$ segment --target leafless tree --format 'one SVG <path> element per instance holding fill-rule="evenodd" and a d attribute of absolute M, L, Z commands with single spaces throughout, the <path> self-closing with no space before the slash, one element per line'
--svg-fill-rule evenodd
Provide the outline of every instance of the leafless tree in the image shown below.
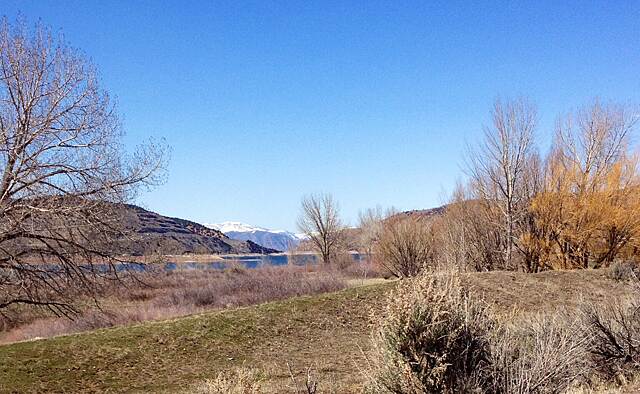
<path fill-rule="evenodd" d="M 151 143 L 140 147 L 132 156 L 126 155 L 121 144 L 122 131 L 114 106 L 107 92 L 101 89 L 94 65 L 61 38 L 54 37 L 47 28 L 37 24 L 33 29 L 20 20 L 12 26 L 5 17 L 0 23 L 0 313 L 17 304 L 45 306 L 58 313 L 67 313 L 73 310 L 73 300 L 80 294 L 93 293 L 100 280 L 117 278 L 113 248 L 114 240 L 125 235 L 125 230 L 118 218 L 122 203 L 131 200 L 140 185 L 152 185 L 161 179 L 165 149 Z"/>
<path fill-rule="evenodd" d="M 488 204 L 499 212 L 498 219 L 494 224 L 503 232 L 505 243 L 503 247 L 504 261 L 505 267 L 512 264 L 514 248 L 518 235 L 516 228 L 528 206 L 525 194 L 526 189 L 527 167 L 534 152 L 534 137 L 537 121 L 537 109 L 525 99 L 520 99 L 504 102 L 499 99 L 494 102 L 492 113 L 492 126 L 484 128 L 484 139 L 477 149 L 472 149 L 470 153 L 468 167 L 478 199 Z"/>
<path fill-rule="evenodd" d="M 501 247 L 504 243 L 504 236 L 494 224 L 495 212 L 491 205 L 479 200 L 470 192 L 468 187 L 462 184 L 458 184 L 444 213 L 435 223 L 438 251 L 437 256 L 440 264 L 446 267 L 464 270 L 487 271 L 503 267 L 495 267 L 502 259 Z"/>
<path fill-rule="evenodd" d="M 305 234 L 311 242 L 313 246 L 320 255 L 324 264 L 330 264 L 336 256 L 342 245 L 344 233 L 344 227 L 339 216 L 339 209 L 338 205 L 330 194 L 317 194 L 305 196 L 302 200 L 302 210 L 298 222 L 298 229 Z"/>
<path fill-rule="evenodd" d="M 369 208 L 359 213 L 359 246 L 369 259 L 372 257 L 374 246 L 380 238 L 383 228 L 384 220 L 398 213 L 395 208 L 390 208 L 385 210 L 379 205 L 374 208 Z"/>
<path fill-rule="evenodd" d="M 623 156 L 629 154 L 630 140 L 631 135 L 640 118 L 638 109 L 615 104 L 603 105 L 596 99 L 591 105 L 582 108 L 575 114 L 570 114 L 559 120 L 557 125 L 555 146 L 561 162 L 565 168 L 577 170 L 581 176 L 576 185 L 579 193 L 594 192 Z"/>

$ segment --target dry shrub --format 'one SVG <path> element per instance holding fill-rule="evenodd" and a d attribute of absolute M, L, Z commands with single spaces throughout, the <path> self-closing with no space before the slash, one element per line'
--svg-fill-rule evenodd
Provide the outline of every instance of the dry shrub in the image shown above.
<path fill-rule="evenodd" d="M 619 261 L 612 264 L 608 269 L 607 273 L 609 278 L 619 281 L 637 281 L 640 277 L 640 266 L 638 263 L 631 261 Z"/>
<path fill-rule="evenodd" d="M 265 267 L 258 269 L 236 270 L 232 272 L 221 273 L 215 280 L 201 281 L 194 278 L 195 282 L 189 280 L 185 281 L 180 280 L 179 285 L 165 292 L 152 300 L 153 304 L 159 307 L 192 305 L 195 309 L 206 307 L 231 307 L 248 305 L 283 299 L 296 296 L 336 291 L 346 287 L 346 282 L 337 276 L 329 272 L 307 273 L 303 267 Z"/>
<path fill-rule="evenodd" d="M 101 309 L 88 308 L 71 319 L 60 317 L 27 316 L 18 323 L 11 325 L 4 323 L 9 329 L 0 332 L 0 342 L 10 342 L 40 337 L 47 337 L 121 325 L 171 318 L 219 308 L 243 306 L 283 299 L 296 296 L 322 293 L 340 290 L 347 287 L 347 283 L 342 276 L 331 271 L 307 272 L 304 267 L 283 266 L 285 267 L 266 267 L 255 269 L 233 269 L 225 271 L 209 270 L 196 270 L 140 274 L 139 281 L 129 283 L 127 288 L 117 287 L 102 290 Z M 8 319 L 0 317 L 0 326 Z"/>
<path fill-rule="evenodd" d="M 414 277 L 424 269 L 435 264 L 435 240 L 431 224 L 426 220 L 417 217 L 393 216 L 384 222 L 380 238 L 375 246 L 375 252 L 380 261 L 381 265 L 397 277 Z"/>
<path fill-rule="evenodd" d="M 482 300 L 473 299 L 463 285 L 458 274 L 422 275 L 402 284 L 387 299 L 386 316 L 374 334 L 373 357 L 369 374 L 371 391 L 377 393 L 426 393 L 430 392 L 459 393 L 559 393 L 578 383 L 588 374 L 590 366 L 587 347 L 591 339 L 579 318 L 570 318 L 567 314 L 541 315 L 522 317 L 505 322 L 491 311 Z"/>
<path fill-rule="evenodd" d="M 314 268 L 318 271 L 338 273 L 341 273 L 351 268 L 356 263 L 353 256 L 346 250 L 337 250 L 331 257 L 331 262 L 328 264 L 321 264 Z"/>
<path fill-rule="evenodd" d="M 500 213 L 491 202 L 476 198 L 471 188 L 458 185 L 450 202 L 443 213 L 434 223 L 438 249 L 438 257 L 440 264 L 460 270 L 481 271 L 512 269 L 506 262 L 504 252 L 505 238 L 500 228 L 496 224 L 500 219 Z"/>
<path fill-rule="evenodd" d="M 495 325 L 484 306 L 472 300 L 461 284 L 459 276 L 452 274 L 424 275 L 403 283 L 389 296 L 385 313 L 386 317 L 374 334 L 374 357 L 372 361 L 371 388 L 372 392 L 411 393 L 434 392 L 467 392 L 484 386 L 488 371 L 489 349 L 489 333 Z"/>
<path fill-rule="evenodd" d="M 492 388 L 488 391 L 498 393 L 561 393 L 574 384 L 587 374 L 589 367 L 586 346 L 589 337 L 584 335 L 581 321 L 564 313 L 558 313 L 551 315 L 538 315 L 519 318 L 513 322 L 501 326 L 495 330 L 491 338 Z"/>
<path fill-rule="evenodd" d="M 583 313 L 585 325 L 590 333 L 590 342 L 588 347 L 595 372 L 606 381 L 615 381 L 623 385 L 632 377 L 640 372 L 640 306 L 636 301 L 628 302 L 610 303 L 598 306 L 592 305 L 584 308 Z"/>
<path fill-rule="evenodd" d="M 378 264 L 367 259 L 358 262 L 354 262 L 348 266 L 344 267 L 340 270 L 340 274 L 347 278 L 352 279 L 357 279 L 378 278 L 389 277 L 388 271 L 386 270 Z"/>
<path fill-rule="evenodd" d="M 254 394 L 265 393 L 263 385 L 264 377 L 261 373 L 253 369 L 242 367 L 232 371 L 224 371 L 220 373 L 213 379 L 206 380 L 196 387 L 193 392 L 199 394 Z"/>
<path fill-rule="evenodd" d="M 159 320 L 182 316 L 194 313 L 193 306 L 182 306 L 158 308 L 148 303 L 140 303 L 135 305 L 123 306 L 114 311 L 110 310 L 88 310 L 72 319 L 65 317 L 51 317 L 38 319 L 3 333 L 0 337 L 0 343 L 7 343 L 37 338 L 46 338 L 97 329 L 144 322 L 146 321 Z"/>

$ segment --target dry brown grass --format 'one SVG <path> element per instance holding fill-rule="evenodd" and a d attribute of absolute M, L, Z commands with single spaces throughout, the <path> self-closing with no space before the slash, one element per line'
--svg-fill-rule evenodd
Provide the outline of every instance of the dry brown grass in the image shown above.
<path fill-rule="evenodd" d="M 184 393 L 209 394 L 331 394 L 341 393 L 332 381 L 318 376 L 317 371 L 310 367 L 302 371 L 295 371 L 292 366 L 288 364 L 289 381 L 276 383 L 272 379 L 274 375 L 278 375 L 280 371 L 270 371 L 248 368 L 244 366 L 220 372 L 213 378 L 207 379 L 192 386 Z"/>
<path fill-rule="evenodd" d="M 188 392 L 195 394 L 257 394 L 264 393 L 265 387 L 264 383 L 265 377 L 259 371 L 245 367 L 241 367 L 231 371 L 222 371 L 214 379 L 207 379 L 197 385 Z"/>
<path fill-rule="evenodd" d="M 73 318 L 47 316 L 27 309 L 22 315 L 11 316 L 19 322 L 13 323 L 4 318 L 7 329 L 0 335 L 0 342 L 10 342 L 35 338 L 41 338 L 127 324 L 178 317 L 210 310 L 256 304 L 298 296 L 335 291 L 347 287 L 347 277 L 339 272 L 330 270 L 311 271 L 306 267 L 284 266 L 282 267 L 264 267 L 257 269 L 246 269 L 234 268 L 223 271 L 212 270 L 174 271 L 143 274 L 125 281 L 125 287 L 119 284 L 102 289 L 99 308 L 88 303 L 84 311 Z"/>
<path fill-rule="evenodd" d="M 0 346 L 0 392 L 83 392 L 126 391 L 151 392 L 165 390 L 177 391 L 196 386 L 206 379 L 214 379 L 221 372 L 244 366 L 268 372 L 267 387 L 288 387 L 291 379 L 287 370 L 287 362 L 294 366 L 298 382 L 305 380 L 304 368 L 311 365 L 317 373 L 320 393 L 331 386 L 339 393 L 360 392 L 366 383 L 364 355 L 370 355 L 370 336 L 375 321 L 370 312 L 383 313 L 385 296 L 399 281 L 382 285 L 357 287 L 334 293 L 292 299 L 242 308 L 235 308 L 178 319 L 89 332 L 76 335 Z M 600 304 L 609 295 L 613 301 L 631 292 L 629 283 L 612 280 L 604 270 L 585 270 L 569 272 L 547 272 L 536 274 L 509 272 L 472 273 L 462 277 L 472 296 L 483 297 L 502 320 L 512 317 L 516 308 L 519 316 L 527 317 L 529 309 L 533 314 L 553 312 L 565 304 L 567 313 L 575 312 L 581 302 Z M 581 393 L 599 392 L 594 387 Z M 635 392 L 631 390 L 611 392 Z"/>
<path fill-rule="evenodd" d="M 471 291 L 484 299 L 502 313 L 537 313 L 564 309 L 568 311 L 575 311 L 585 302 L 599 304 L 608 299 L 618 300 L 626 298 L 633 294 L 634 289 L 626 283 L 612 280 L 607 269 L 588 270 L 550 271 L 532 274 L 511 271 L 472 273 L 463 275 Z"/>

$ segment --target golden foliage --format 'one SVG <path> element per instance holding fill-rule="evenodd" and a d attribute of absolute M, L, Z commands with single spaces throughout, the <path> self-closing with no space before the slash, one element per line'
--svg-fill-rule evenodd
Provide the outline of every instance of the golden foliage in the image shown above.
<path fill-rule="evenodd" d="M 612 107 L 602 107 L 597 103 L 575 121 L 579 125 L 577 129 L 572 126 L 573 121 L 569 120 L 559 128 L 554 149 L 547 160 L 544 189 L 532 199 L 531 208 L 535 223 L 532 230 L 523 235 L 522 242 L 539 251 L 544 268 L 565 269 L 609 266 L 616 258 L 637 258 L 640 232 L 640 191 L 639 156 L 628 151 L 627 136 L 635 120 L 627 118 L 622 110 Z"/>

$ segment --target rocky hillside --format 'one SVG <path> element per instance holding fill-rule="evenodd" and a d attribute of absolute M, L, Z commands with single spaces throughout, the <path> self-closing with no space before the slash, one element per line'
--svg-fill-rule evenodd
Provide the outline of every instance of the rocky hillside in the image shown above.
<path fill-rule="evenodd" d="M 396 215 L 400 216 L 415 217 L 426 218 L 430 218 L 439 216 L 444 214 L 447 208 L 447 204 L 439 207 L 427 209 L 418 210 L 414 210 L 401 212 Z"/>
<path fill-rule="evenodd" d="M 124 222 L 132 234 L 131 239 L 122 240 L 118 242 L 119 254 L 128 255 L 143 255 L 160 254 L 164 255 L 197 254 L 243 254 L 250 253 L 263 254 L 276 252 L 276 250 L 263 247 L 251 241 L 241 241 L 231 239 L 221 232 L 191 221 L 163 216 L 134 205 L 128 205 L 124 215 Z"/>

